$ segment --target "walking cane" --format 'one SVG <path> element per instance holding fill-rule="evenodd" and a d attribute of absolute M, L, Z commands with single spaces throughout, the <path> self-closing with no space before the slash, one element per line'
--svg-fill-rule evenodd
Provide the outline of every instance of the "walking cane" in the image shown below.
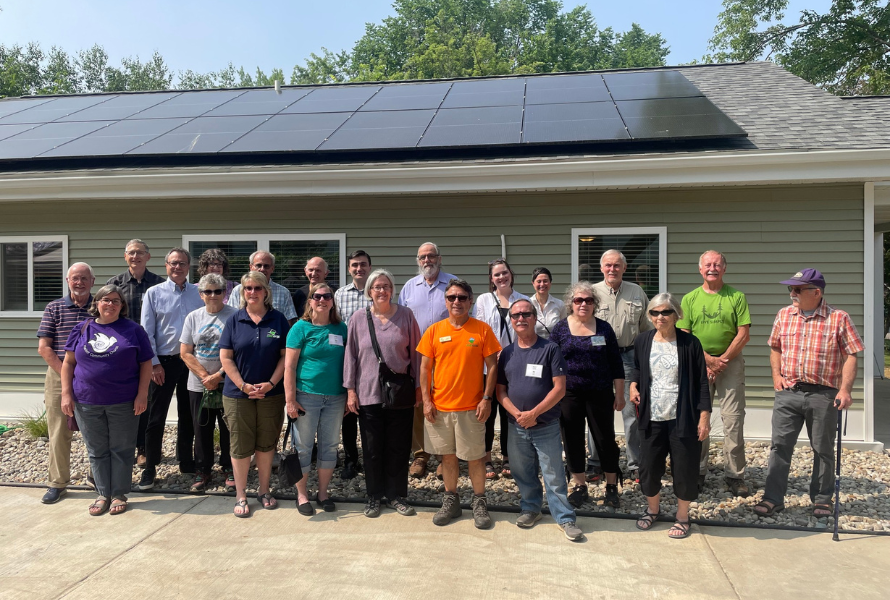
<path fill-rule="evenodd" d="M 839 500 L 841 469 L 841 454 L 842 432 L 842 425 L 843 411 L 838 410 L 837 435 L 836 468 L 835 494 L 834 517 L 834 524 L 833 541 L 839 541 L 838 529 L 839 523 Z"/>

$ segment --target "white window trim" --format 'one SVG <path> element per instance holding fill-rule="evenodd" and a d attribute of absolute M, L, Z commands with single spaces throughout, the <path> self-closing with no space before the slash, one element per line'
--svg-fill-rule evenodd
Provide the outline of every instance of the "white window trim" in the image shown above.
<path fill-rule="evenodd" d="M 0 236 L 0 244 L 15 243 L 28 243 L 28 262 L 27 271 L 29 280 L 28 291 L 28 306 L 33 307 L 34 296 L 33 275 L 33 242 L 62 242 L 62 275 L 61 273 L 63 296 L 68 294 L 66 278 L 68 266 L 70 267 L 68 255 L 68 235 L 50 235 L 12 236 Z M 12 311 L 0 310 L 0 318 L 41 318 L 44 310 Z M 0 284 L 2 280 L 2 261 L 0 261 Z"/>
<path fill-rule="evenodd" d="M 578 281 L 579 248 L 578 243 L 579 237 L 583 235 L 612 235 L 657 234 L 659 238 L 659 290 L 664 291 L 668 289 L 667 274 L 667 227 L 620 227 L 616 228 L 571 228 L 572 242 L 572 281 Z"/>
<path fill-rule="evenodd" d="M 213 241 L 225 240 L 230 241 L 255 241 L 257 245 L 257 251 L 269 252 L 270 241 L 305 241 L 328 240 L 337 240 L 339 244 L 340 263 L 338 276 L 338 287 L 345 285 L 347 272 L 346 257 L 346 233 L 341 233 L 279 234 L 234 234 L 220 233 L 213 235 L 182 235 L 183 243 L 182 247 L 188 249 L 190 242 Z M 195 262 L 198 257 L 192 257 Z"/>

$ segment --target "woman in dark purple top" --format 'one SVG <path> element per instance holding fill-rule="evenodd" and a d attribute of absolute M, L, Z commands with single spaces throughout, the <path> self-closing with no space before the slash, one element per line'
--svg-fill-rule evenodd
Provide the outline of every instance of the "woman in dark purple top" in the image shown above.
<path fill-rule="evenodd" d="M 147 335 L 140 325 L 127 319 L 128 307 L 121 289 L 115 285 L 106 285 L 95 294 L 89 313 L 95 318 L 86 320 L 72 329 L 65 347 L 66 354 L 61 373 L 62 385 L 62 411 L 69 416 L 75 415 L 87 448 L 92 471 L 99 496 L 89 507 L 89 513 L 97 517 L 110 509 L 112 515 L 127 510 L 127 494 L 131 489 L 133 460 L 140 414 L 146 410 L 151 377 L 153 352 Z"/>
<path fill-rule="evenodd" d="M 619 451 L 615 438 L 613 413 L 624 408 L 624 371 L 615 333 L 607 322 L 594 317 L 597 305 L 592 285 L 585 280 L 571 285 L 566 295 L 567 318 L 557 323 L 552 330 L 550 339 L 560 347 L 568 367 L 566 396 L 562 399 L 560 420 L 568 466 L 573 478 L 573 489 L 567 499 L 576 507 L 580 507 L 589 497 L 585 476 L 585 442 L 584 422 L 586 418 L 606 476 L 606 504 L 615 508 L 620 506 L 617 488 L 619 470 Z"/>

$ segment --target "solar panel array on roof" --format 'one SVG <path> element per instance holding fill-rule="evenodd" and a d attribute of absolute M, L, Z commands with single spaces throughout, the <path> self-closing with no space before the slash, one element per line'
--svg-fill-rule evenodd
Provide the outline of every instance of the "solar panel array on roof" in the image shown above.
<path fill-rule="evenodd" d="M 661 71 L 596 73 L 429 82 L 286 88 L 281 90 L 208 90 L 188 92 L 159 92 L 0 100 L 0 160 L 58 157 L 141 156 L 327 152 L 523 146 L 546 144 L 623 142 L 737 137 L 747 135 L 678 71 Z"/>

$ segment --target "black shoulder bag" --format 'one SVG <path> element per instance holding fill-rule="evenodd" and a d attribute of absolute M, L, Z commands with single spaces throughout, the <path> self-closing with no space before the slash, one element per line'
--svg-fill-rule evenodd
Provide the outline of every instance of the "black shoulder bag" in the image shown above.
<path fill-rule="evenodd" d="M 303 478 L 299 455 L 294 447 L 291 452 L 287 446 L 292 426 L 295 420 L 288 417 L 287 427 L 285 431 L 284 439 L 281 453 L 279 453 L 280 461 L 278 470 L 279 488 L 287 488 L 292 487 Z"/>
<path fill-rule="evenodd" d="M 378 344 L 370 306 L 366 310 L 368 326 L 373 348 L 379 364 L 378 380 L 384 409 L 405 409 L 414 407 L 416 399 L 416 390 L 415 380 L 411 373 L 410 360 L 407 374 L 393 372 L 384 361 Z"/>

